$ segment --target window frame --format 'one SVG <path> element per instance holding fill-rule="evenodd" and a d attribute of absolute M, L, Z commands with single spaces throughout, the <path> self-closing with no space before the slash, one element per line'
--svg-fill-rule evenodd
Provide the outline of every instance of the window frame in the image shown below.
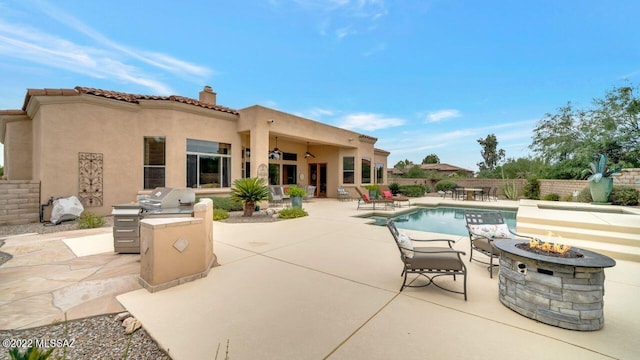
<path fill-rule="evenodd" d="M 166 136 L 143 136 L 143 189 L 153 189 L 159 187 L 164 187 L 166 183 Z M 157 158 L 158 154 L 154 154 L 154 149 L 151 147 L 156 144 L 162 144 L 162 153 L 160 161 L 153 161 Z M 160 178 L 154 180 L 155 177 L 161 174 Z M 148 141 L 153 139 L 154 143 Z"/>
<path fill-rule="evenodd" d="M 362 157 L 361 160 L 361 183 L 364 184 L 372 184 L 372 178 L 371 174 L 372 162 L 371 158 L 367 157 Z"/>
<path fill-rule="evenodd" d="M 204 188 L 223 189 L 229 189 L 231 186 L 232 162 L 232 144 L 208 140 L 186 138 L 186 186 L 200 189 Z M 212 184 L 216 184 L 216 182 L 203 184 L 202 173 L 201 166 L 206 159 L 211 159 L 215 164 L 217 160 L 218 174 L 211 180 L 216 181 L 219 186 L 203 187 L 203 185 Z M 195 172 L 195 183 L 190 177 L 190 168 L 194 163 L 196 167 Z M 189 160 L 190 156 L 195 158 L 195 162 Z"/>
<path fill-rule="evenodd" d="M 343 156 L 342 167 L 342 183 L 345 184 L 355 184 L 355 156 Z M 347 159 L 350 159 L 352 169 L 348 169 L 346 166 L 348 162 Z"/>

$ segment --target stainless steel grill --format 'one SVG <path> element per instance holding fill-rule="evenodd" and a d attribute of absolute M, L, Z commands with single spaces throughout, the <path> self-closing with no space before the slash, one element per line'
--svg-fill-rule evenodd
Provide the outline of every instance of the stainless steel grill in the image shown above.
<path fill-rule="evenodd" d="M 150 195 L 143 196 L 138 199 L 138 203 L 114 205 L 112 212 L 114 219 L 113 235 L 114 239 L 114 251 L 120 253 L 140 253 L 140 219 L 144 218 L 161 217 L 193 217 L 193 205 L 195 201 L 195 193 L 193 189 L 189 188 L 173 188 L 161 187 L 153 190 Z"/>

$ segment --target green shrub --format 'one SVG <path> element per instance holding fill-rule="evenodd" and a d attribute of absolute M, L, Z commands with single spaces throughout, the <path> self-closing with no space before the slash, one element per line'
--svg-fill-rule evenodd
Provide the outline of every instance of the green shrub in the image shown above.
<path fill-rule="evenodd" d="M 543 200 L 550 201 L 559 201 L 560 197 L 558 194 L 554 193 L 551 193 L 544 196 Z"/>
<path fill-rule="evenodd" d="M 437 191 L 447 191 L 451 190 L 452 187 L 457 187 L 456 183 L 452 181 L 447 179 L 445 179 L 438 181 L 435 185 L 436 192 Z"/>
<path fill-rule="evenodd" d="M 628 186 L 614 186 L 610 195 L 609 200 L 612 204 L 616 205 L 629 206 L 638 206 L 640 194 L 638 190 L 632 187 Z"/>
<path fill-rule="evenodd" d="M 400 186 L 399 184 L 394 182 L 395 183 L 391 183 L 389 186 L 390 191 L 395 195 L 396 194 L 400 191 Z"/>
<path fill-rule="evenodd" d="M 298 218 L 301 217 L 308 216 L 308 214 L 304 209 L 296 207 L 291 207 L 280 210 L 278 213 L 278 217 L 284 219 Z"/>
<path fill-rule="evenodd" d="M 43 360 L 48 359 L 51 355 L 55 348 L 51 348 L 47 350 L 42 349 L 34 347 L 29 347 L 23 352 L 18 348 L 13 348 L 9 350 L 9 354 L 11 359 L 20 360 L 24 359 L 25 360 Z"/>
<path fill-rule="evenodd" d="M 78 229 L 86 229 L 102 227 L 106 222 L 103 216 L 98 215 L 92 212 L 84 210 L 78 220 Z"/>
<path fill-rule="evenodd" d="M 568 202 L 572 202 L 573 201 L 573 197 L 572 194 L 567 194 L 563 196 L 561 196 L 560 201 Z"/>
<path fill-rule="evenodd" d="M 229 218 L 229 214 L 227 210 L 219 208 L 215 208 L 214 210 L 213 208 L 213 219 L 214 221 L 223 220 Z"/>
<path fill-rule="evenodd" d="M 580 191 L 578 195 L 577 200 L 578 202 L 589 203 L 593 202 L 593 201 L 589 187 L 586 187 Z"/>
<path fill-rule="evenodd" d="M 523 189 L 524 195 L 526 198 L 535 200 L 539 199 L 540 195 L 540 183 L 537 177 L 533 176 L 528 178 L 526 183 L 525 184 Z"/>
<path fill-rule="evenodd" d="M 211 197 L 210 199 L 212 200 L 214 209 L 223 209 L 227 211 L 241 211 L 243 208 L 242 202 L 233 200 L 229 197 Z"/>
<path fill-rule="evenodd" d="M 292 197 L 303 197 L 307 195 L 307 191 L 303 188 L 299 187 L 296 185 L 291 185 L 285 190 L 286 194 Z"/>
<path fill-rule="evenodd" d="M 422 185 L 417 184 L 415 185 L 404 185 L 400 187 L 400 192 L 404 195 L 410 197 L 423 197 L 426 191 L 425 187 Z"/>

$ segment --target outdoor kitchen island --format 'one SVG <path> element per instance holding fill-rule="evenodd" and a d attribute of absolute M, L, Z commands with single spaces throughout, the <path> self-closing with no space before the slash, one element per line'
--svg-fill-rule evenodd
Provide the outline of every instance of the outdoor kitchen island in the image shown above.
<path fill-rule="evenodd" d="M 163 187 L 152 190 L 150 194 L 139 197 L 138 202 L 134 203 L 113 205 L 112 213 L 114 220 L 113 232 L 114 244 L 114 251 L 118 253 L 140 253 L 140 220 L 144 218 L 193 217 L 193 207 L 195 200 L 195 193 L 193 189 L 189 188 L 170 188 Z"/>
<path fill-rule="evenodd" d="M 495 246 L 500 249 L 499 298 L 502 304 L 524 316 L 551 325 L 573 330 L 590 331 L 601 329 L 604 325 L 604 268 L 615 266 L 615 260 L 594 252 L 573 247 L 566 256 L 554 256 L 528 250 L 529 241 L 500 240 L 495 242 Z"/>

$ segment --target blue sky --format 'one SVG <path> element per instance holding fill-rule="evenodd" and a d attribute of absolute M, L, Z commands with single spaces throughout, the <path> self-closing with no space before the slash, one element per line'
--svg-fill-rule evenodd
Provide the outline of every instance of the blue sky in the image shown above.
<path fill-rule="evenodd" d="M 238 109 L 258 104 L 377 137 L 376 147 L 390 151 L 389 166 L 407 158 L 419 164 L 426 155 L 436 153 L 441 161 L 473 170 L 482 159 L 478 140 L 493 132 L 509 158 L 528 156 L 532 130 L 539 119 L 570 101 L 585 108 L 612 87 L 630 83 L 637 84 L 640 77 L 640 29 L 638 19 L 640 0 L 599 1 L 583 0 L 500 1 L 450 0 L 417 1 L 351 0 L 178 1 L 78 1 L 0 0 L 0 110 L 21 108 L 27 88 L 70 88 L 82 86 L 149 95 L 179 95 L 196 98 L 204 85 L 211 85 L 218 94 L 218 104 Z"/>

